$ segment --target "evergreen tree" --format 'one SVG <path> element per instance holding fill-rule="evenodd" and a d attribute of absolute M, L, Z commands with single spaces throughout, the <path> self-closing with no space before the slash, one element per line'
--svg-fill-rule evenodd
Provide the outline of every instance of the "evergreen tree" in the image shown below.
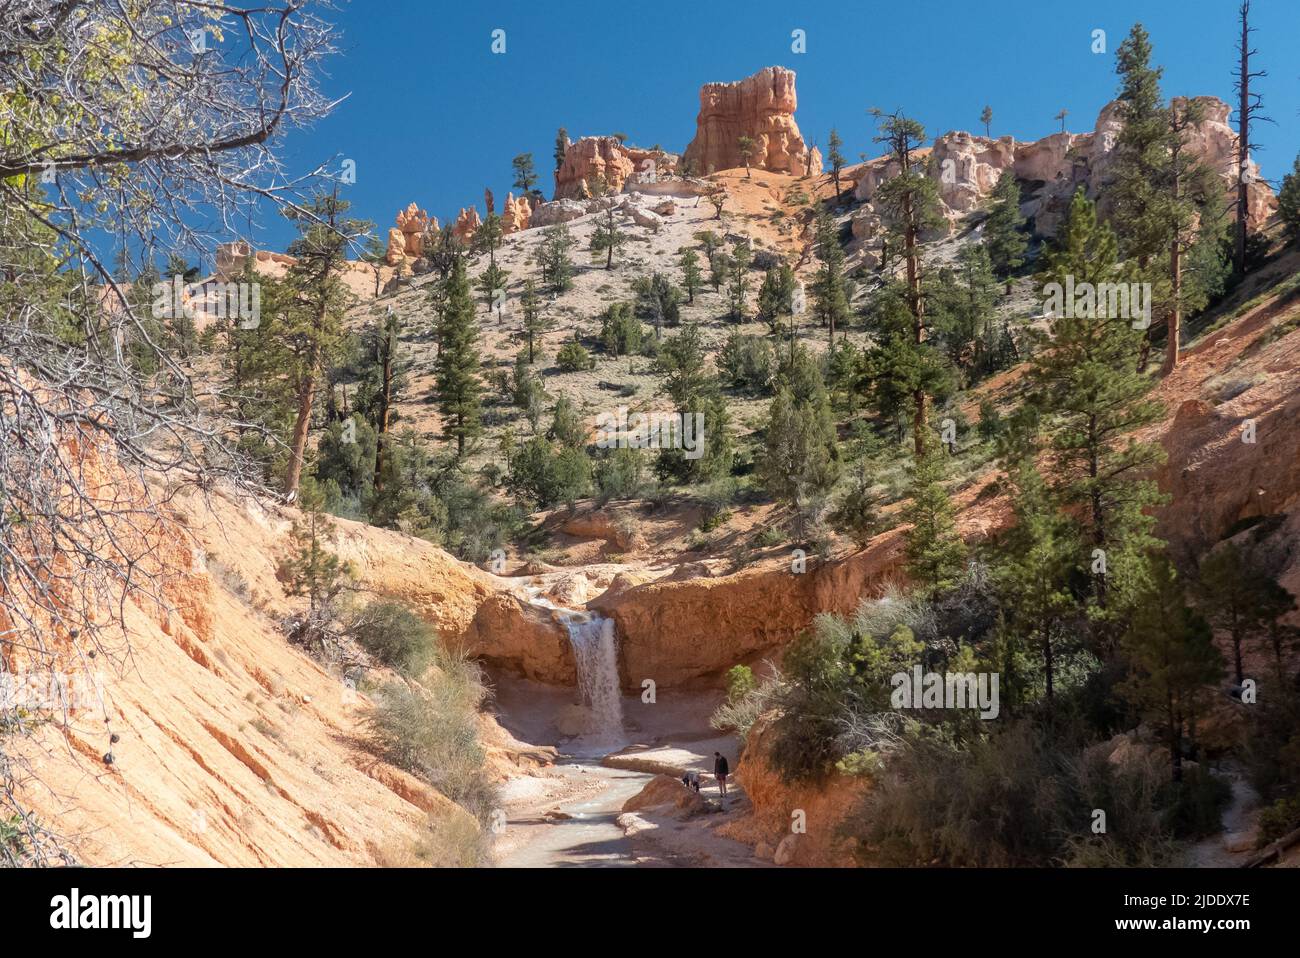
<path fill-rule="evenodd" d="M 1081 300 L 1071 305 L 1058 302 L 1069 278 L 1092 289 L 1125 279 L 1111 227 L 1098 224 L 1094 204 L 1077 191 L 1058 239 L 1044 254 L 1043 289 L 1050 311 L 1057 313 L 1050 321 L 1050 331 L 1033 356 L 1031 370 L 1036 406 L 1055 426 L 1050 441 L 1053 491 L 1078 521 L 1081 551 L 1092 550 L 1093 598 L 1101 609 L 1107 606 L 1107 571 L 1126 561 L 1133 575 L 1121 575 L 1120 581 L 1137 584 L 1137 567 L 1155 542 L 1150 535 L 1154 520 L 1147 511 L 1161 500 L 1149 473 L 1164 457 L 1159 445 L 1134 439 L 1132 432 L 1161 418 L 1161 405 L 1145 398 L 1150 383 L 1134 370 L 1141 339 L 1127 318 L 1111 318 L 1105 303 Z"/>
<path fill-rule="evenodd" d="M 925 589 L 930 596 L 936 597 L 956 585 L 965 570 L 966 546 L 956 530 L 955 509 L 951 496 L 943 487 L 944 457 L 928 443 L 923 446 L 927 451 L 913 466 L 910 490 L 910 500 L 903 512 L 903 519 L 912 525 L 905 535 L 909 577 Z"/>
<path fill-rule="evenodd" d="M 994 555 L 993 578 L 1003 616 L 1000 626 L 1004 648 L 1004 678 L 1013 701 L 1026 701 L 1028 682 L 1016 674 L 1019 657 L 1014 652 L 1023 649 L 1027 657 L 1036 658 L 1043 675 L 1043 694 L 1050 712 L 1053 704 L 1061 659 L 1077 630 L 1072 626 L 1077 607 L 1069 588 L 1069 579 L 1077 564 L 1074 539 L 1066 519 L 1058 510 L 1031 453 L 1008 466 L 1013 482 L 1012 500 L 1015 523 L 1000 541 Z"/>
<path fill-rule="evenodd" d="M 625 245 L 630 236 L 620 229 L 616 220 L 616 204 L 613 196 L 605 196 L 603 202 L 604 218 L 596 224 L 591 236 L 589 247 L 593 254 L 606 253 L 605 270 L 612 269 L 613 259 L 616 250 Z"/>
<path fill-rule="evenodd" d="M 735 244 L 728 262 L 727 274 L 728 286 L 728 298 L 731 318 L 742 323 L 746 318 L 747 298 L 749 287 L 749 272 L 752 261 L 752 250 L 747 240 Z"/>
<path fill-rule="evenodd" d="M 881 130 L 874 140 L 888 145 L 890 155 L 899 168 L 899 173 L 884 183 L 876 194 L 877 205 L 887 214 L 891 244 L 896 246 L 905 263 L 908 307 L 912 318 L 912 341 L 917 346 L 924 345 L 927 334 L 919 249 L 922 232 L 941 223 L 938 195 L 934 180 L 917 167 L 914 156 L 926 139 L 923 125 L 899 112 L 889 115 L 873 109 Z M 921 381 L 917 378 L 912 398 L 915 456 L 923 460 L 927 440 L 928 396 Z"/>
<path fill-rule="evenodd" d="M 475 438 L 482 431 L 481 412 L 482 383 L 479 376 L 480 363 L 477 322 L 463 258 L 457 258 L 447 282 L 446 300 L 440 332 L 441 348 L 438 356 L 434 396 L 443 419 L 443 438 L 455 442 L 455 455 L 458 461 L 464 458 L 467 439 Z"/>
<path fill-rule="evenodd" d="M 695 292 L 702 287 L 702 275 L 697 254 L 693 248 L 685 247 L 680 251 L 679 259 L 682 276 L 682 286 L 686 291 L 689 303 L 693 304 Z"/>
<path fill-rule="evenodd" d="M 1278 195 L 1279 215 L 1283 225 L 1284 234 L 1288 242 L 1295 243 L 1300 240 L 1300 154 L 1294 161 L 1292 171 L 1284 176 Z"/>
<path fill-rule="evenodd" d="M 837 203 L 841 195 L 840 182 L 840 174 L 845 164 L 845 158 L 841 150 L 843 143 L 836 129 L 832 127 L 828 140 L 828 160 L 831 166 L 832 175 L 835 193 L 835 200 Z"/>
<path fill-rule="evenodd" d="M 980 122 L 985 125 L 987 138 L 991 138 L 991 121 L 993 117 L 993 112 L 990 105 L 985 105 L 982 110 L 980 116 Z"/>
<path fill-rule="evenodd" d="M 342 343 L 342 316 L 352 298 L 339 276 L 346 265 L 346 254 L 353 239 L 366 234 L 372 225 L 343 216 L 351 205 L 335 194 L 319 195 L 304 207 L 286 212 L 300 233 L 286 250 L 295 260 L 288 270 L 286 280 L 296 304 L 285 311 L 279 330 L 291 343 L 293 361 L 288 373 L 293 381 L 297 407 L 283 487 L 286 496 L 298 492 L 306 451 L 308 435 L 320 380 Z"/>
<path fill-rule="evenodd" d="M 490 266 L 495 267 L 495 252 L 501 245 L 504 235 L 504 227 L 500 216 L 493 211 L 489 211 L 483 222 L 473 235 L 472 242 L 472 249 L 476 252 L 488 252 Z"/>
<path fill-rule="evenodd" d="M 793 314 L 793 302 L 796 285 L 794 272 L 788 263 L 782 261 L 779 265 L 768 269 L 759 291 L 757 305 L 759 317 L 768 322 L 774 335 L 780 327 L 781 317 Z"/>
<path fill-rule="evenodd" d="M 816 234 L 815 251 L 821 265 L 813 279 L 813 311 L 822 326 L 828 329 L 829 342 L 833 345 L 837 326 L 847 322 L 851 314 L 846 283 L 843 273 L 844 255 L 833 220 L 823 211 L 819 211 L 815 225 Z"/>
<path fill-rule="evenodd" d="M 558 172 L 563 164 L 570 142 L 567 131 L 564 127 L 560 127 L 557 131 L 554 148 L 553 155 L 555 163 L 555 171 Z"/>
<path fill-rule="evenodd" d="M 1139 710 L 1144 718 L 1162 729 L 1166 737 L 1174 782 L 1182 782 L 1184 741 L 1195 742 L 1196 718 L 1204 710 L 1207 688 L 1222 677 L 1222 658 L 1213 643 L 1211 629 L 1202 617 L 1187 606 L 1175 572 L 1167 557 L 1159 555 L 1150 559 L 1149 583 L 1134 607 L 1120 647 L 1131 674 L 1120 686 L 1121 694 Z"/>
<path fill-rule="evenodd" d="M 508 281 L 509 273 L 500 266 L 491 262 L 477 280 L 477 288 L 482 295 L 485 306 L 490 315 L 494 306 L 498 309 L 498 324 L 502 319 L 502 311 L 504 304 L 505 287 Z"/>
<path fill-rule="evenodd" d="M 739 155 L 746 171 L 746 178 L 751 177 L 750 166 L 751 160 L 756 148 L 755 141 L 750 136 L 743 135 L 738 138 L 737 145 Z"/>
<path fill-rule="evenodd" d="M 546 228 L 543 233 L 543 240 L 538 246 L 536 255 L 541 271 L 543 281 L 555 296 L 571 288 L 575 270 L 570 254 L 574 245 L 574 241 L 566 225 L 561 223 Z"/>
<path fill-rule="evenodd" d="M 551 320 L 543 315 L 540 298 L 537 293 L 534 281 L 530 278 L 526 280 L 520 303 L 523 316 L 523 329 L 527 339 L 528 347 L 527 356 L 529 365 L 535 361 L 536 342 L 552 325 Z"/>
<path fill-rule="evenodd" d="M 1028 240 L 1022 230 L 1025 219 L 1020 209 L 1020 189 L 1013 174 L 1008 170 L 1001 175 L 992 195 L 992 205 L 984 226 L 983 241 L 993 268 L 999 278 L 1006 279 L 1023 264 Z"/>
<path fill-rule="evenodd" d="M 1257 569 L 1233 542 L 1222 545 L 1202 561 L 1199 574 L 1201 603 L 1205 615 L 1212 625 L 1227 632 L 1232 642 L 1234 678 L 1239 686 L 1243 681 L 1243 646 L 1251 637 L 1270 638 L 1277 632 L 1273 627 L 1279 617 L 1278 610 L 1289 611 L 1293 606 L 1289 594 L 1279 589 L 1274 580 Z"/>
<path fill-rule="evenodd" d="M 656 339 L 661 338 L 661 331 L 664 326 L 674 327 L 680 324 L 681 293 L 664 274 L 656 272 L 649 277 L 638 277 L 633 283 L 633 289 L 636 295 L 634 307 L 637 316 L 652 325 L 655 330 Z"/>
<path fill-rule="evenodd" d="M 325 612 L 345 583 L 348 568 L 325 544 L 334 534 L 334 524 L 325 512 L 323 494 L 312 484 L 303 485 L 300 502 L 301 516 L 292 523 L 290 534 L 293 552 L 280 564 L 279 573 L 290 596 L 307 596 L 312 619 Z"/>
<path fill-rule="evenodd" d="M 534 192 L 538 179 L 531 153 L 523 153 L 513 158 L 512 165 L 514 176 L 513 185 L 526 195 Z"/>
<path fill-rule="evenodd" d="M 641 348 L 643 335 L 642 325 L 631 304 L 626 302 L 614 302 L 606 309 L 602 318 L 601 341 L 606 351 L 615 358 L 636 353 Z"/>

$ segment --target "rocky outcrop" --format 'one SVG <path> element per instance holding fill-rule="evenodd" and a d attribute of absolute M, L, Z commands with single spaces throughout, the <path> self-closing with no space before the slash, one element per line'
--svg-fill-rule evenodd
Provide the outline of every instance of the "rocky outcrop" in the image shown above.
<path fill-rule="evenodd" d="M 918 150 L 916 155 L 936 182 L 948 219 L 956 220 L 978 207 L 990 194 L 1003 173 L 1009 170 L 1025 188 L 1024 212 L 1033 218 L 1037 236 L 1054 235 L 1074 191 L 1081 187 L 1105 209 L 1105 186 L 1122 123 L 1117 101 L 1102 108 L 1091 134 L 1056 133 L 1033 142 L 1017 142 L 1009 136 L 993 139 L 955 130 L 937 138 L 930 149 Z M 1214 97 L 1197 97 L 1194 102 L 1203 110 L 1204 120 L 1188 134 L 1188 151 L 1221 175 L 1226 195 L 1235 190 L 1236 136 L 1229 122 L 1230 106 Z M 864 163 L 853 195 L 859 200 L 871 205 L 881 184 L 898 173 L 898 164 L 885 156 Z M 1258 178 L 1258 166 L 1252 163 L 1248 211 L 1253 228 L 1261 227 L 1277 205 L 1269 185 Z M 854 237 L 865 240 L 875 233 L 865 213 L 861 224 L 854 223 Z M 1176 97 L 1175 104 L 1181 106 L 1188 101 Z"/>
<path fill-rule="evenodd" d="M 396 215 L 396 227 L 389 230 L 386 258 L 389 265 L 397 265 L 404 257 L 417 258 L 422 257 L 424 237 L 430 232 L 438 229 L 437 218 L 430 218 L 424 210 L 418 208 L 414 202 Z"/>
<path fill-rule="evenodd" d="M 570 143 L 560 166 L 555 173 L 555 199 L 581 199 L 590 196 L 591 185 L 601 179 L 610 190 L 619 191 L 629 182 L 655 182 L 676 172 L 678 157 L 663 150 L 629 147 L 615 136 L 589 136 Z"/>
<path fill-rule="evenodd" d="M 463 638 L 466 649 L 489 665 L 538 681 L 557 685 L 576 686 L 577 674 L 567 630 L 553 610 L 530 603 L 510 593 L 497 593 L 482 604 Z"/>
<path fill-rule="evenodd" d="M 789 783 L 783 780 L 768 758 L 773 735 L 771 715 L 756 723 L 748 735 L 742 757 L 736 769 L 736 778 L 753 804 L 751 813 L 721 827 L 718 834 L 754 845 L 756 857 L 772 860 L 775 864 L 802 867 L 855 867 L 855 841 L 843 833 L 842 824 L 852 817 L 871 786 L 868 778 L 836 773 L 817 783 Z M 796 830 L 795 810 L 803 813 L 796 824 L 803 830 Z"/>
<path fill-rule="evenodd" d="M 475 206 L 461 209 L 451 229 L 453 237 L 459 242 L 466 245 L 472 242 L 474 235 L 482 224 L 482 222 Z"/>
<path fill-rule="evenodd" d="M 561 199 L 555 201 L 544 203 L 536 207 L 532 212 L 530 219 L 530 227 L 544 227 L 571 221 L 585 215 L 587 211 L 583 203 L 573 199 Z"/>
<path fill-rule="evenodd" d="M 701 88 L 696 134 L 683 155 L 683 166 L 697 176 L 745 165 L 739 153 L 739 137 L 746 136 L 754 140 L 754 152 L 750 160 L 750 167 L 793 175 L 816 174 L 822 171 L 821 153 L 805 144 L 794 117 L 797 105 L 794 71 L 781 67 L 768 67 L 745 79 L 728 83 L 708 83 Z"/>
<path fill-rule="evenodd" d="M 737 663 L 757 661 L 774 654 L 809 625 L 820 611 L 850 612 L 863 597 L 877 593 L 899 573 L 899 538 L 893 533 L 879 537 L 869 548 L 842 561 L 822 564 L 809 561 L 805 573 L 795 573 L 789 561 L 771 562 L 733 574 L 711 577 L 704 568 L 687 570 L 683 575 L 638 584 L 618 582 L 587 607 L 614 618 L 619 639 L 622 683 L 627 690 L 640 689 L 643 679 L 653 679 L 660 687 L 718 685 L 724 672 Z"/>
<path fill-rule="evenodd" d="M 533 210 L 533 206 L 526 195 L 522 195 L 516 199 L 511 192 L 507 196 L 501 216 L 503 234 L 509 234 L 529 228 Z"/>

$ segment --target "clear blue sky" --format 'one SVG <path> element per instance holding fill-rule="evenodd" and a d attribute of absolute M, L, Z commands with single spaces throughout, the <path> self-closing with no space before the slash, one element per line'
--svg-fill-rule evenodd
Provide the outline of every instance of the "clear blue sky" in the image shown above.
<path fill-rule="evenodd" d="M 624 131 L 635 143 L 681 151 L 693 134 L 701 83 L 739 79 L 767 65 L 781 64 L 798 71 L 798 122 L 806 137 L 824 145 L 829 127 L 837 126 L 852 161 L 864 150 L 876 154 L 867 107 L 901 108 L 924 123 L 930 137 L 954 129 L 975 129 L 985 101 L 994 109 L 993 132 L 1031 140 L 1056 130 L 1056 111 L 1067 108 L 1069 129 L 1087 131 L 1116 88 L 1113 52 L 1136 19 L 1145 23 L 1165 73 L 1164 94 L 1209 94 L 1231 99 L 1237 0 L 1035 0 L 914 0 L 902 3 L 852 0 L 803 6 L 790 0 L 639 4 L 417 0 L 351 0 L 335 12 L 344 52 L 332 62 L 326 92 L 350 96 L 329 119 L 286 143 L 286 154 L 300 169 L 335 155 L 357 161 L 357 183 L 345 188 L 357 215 L 374 220 L 385 233 L 398 209 L 413 200 L 443 221 L 462 206 L 481 202 L 485 185 L 501 197 L 510 189 L 512 156 L 532 151 L 549 198 L 554 132 L 562 124 L 573 137 Z M 1258 83 L 1274 125 L 1260 125 L 1258 158 L 1268 179 L 1281 179 L 1300 149 L 1300 5 L 1296 0 L 1254 0 L 1255 44 L 1268 77 Z M 269 216 L 257 244 L 281 249 L 290 236 L 287 225 Z M 1093 29 L 1107 31 L 1107 53 L 1091 53 Z M 491 31 L 506 30 L 506 54 L 491 53 Z M 791 31 L 806 31 L 807 52 L 791 53 Z"/>

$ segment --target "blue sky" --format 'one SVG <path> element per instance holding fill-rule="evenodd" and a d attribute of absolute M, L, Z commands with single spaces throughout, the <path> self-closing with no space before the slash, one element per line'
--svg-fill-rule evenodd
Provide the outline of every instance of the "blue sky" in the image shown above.
<path fill-rule="evenodd" d="M 286 142 L 285 153 L 300 169 L 335 155 L 356 160 L 357 182 L 346 189 L 356 215 L 374 220 L 385 233 L 398 209 L 414 200 L 442 221 L 470 202 L 481 205 L 485 185 L 501 197 L 510 189 L 512 156 L 532 151 L 549 197 L 552 145 L 558 125 L 574 136 L 625 131 L 633 142 L 681 151 L 692 136 L 701 83 L 739 79 L 767 65 L 781 64 L 798 71 L 798 122 L 806 137 L 824 146 L 829 128 L 837 125 L 850 160 L 875 149 L 867 107 L 901 108 L 924 123 L 930 137 L 953 129 L 975 129 L 985 101 L 994 109 L 993 132 L 1030 140 L 1055 131 L 1057 110 L 1069 109 L 1068 129 L 1087 131 L 1116 88 L 1113 52 L 1136 19 L 1145 23 L 1165 72 L 1164 93 L 1231 96 L 1237 0 L 1114 0 L 1013 2 L 958 0 L 916 0 L 910 3 L 852 0 L 803 6 L 789 0 L 609 5 L 574 2 L 446 2 L 439 0 L 351 0 L 335 13 L 344 48 L 325 83 L 327 93 L 349 96 L 331 117 Z M 1253 16 L 1266 111 L 1277 123 L 1259 127 L 1264 176 L 1279 180 L 1300 149 L 1300 4 L 1292 0 L 1255 0 Z M 279 249 L 290 239 L 287 225 L 269 216 L 255 242 Z M 806 31 L 807 52 L 791 53 L 791 31 Z M 491 32 L 506 30 L 506 53 L 491 53 Z M 1094 29 L 1107 31 L 1107 53 L 1091 52 Z"/>

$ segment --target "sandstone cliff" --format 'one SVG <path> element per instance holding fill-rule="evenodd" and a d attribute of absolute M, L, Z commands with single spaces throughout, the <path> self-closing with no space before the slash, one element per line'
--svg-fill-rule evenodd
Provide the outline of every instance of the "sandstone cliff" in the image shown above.
<path fill-rule="evenodd" d="M 749 164 L 755 168 L 794 175 L 817 174 L 823 170 L 820 152 L 805 143 L 794 118 L 797 102 L 794 71 L 781 67 L 768 67 L 751 76 L 737 82 L 705 84 L 702 88 L 695 136 L 683 154 L 683 163 L 694 174 L 703 175 L 744 165 L 739 150 L 739 138 L 746 135 L 754 141 L 755 148 Z"/>

